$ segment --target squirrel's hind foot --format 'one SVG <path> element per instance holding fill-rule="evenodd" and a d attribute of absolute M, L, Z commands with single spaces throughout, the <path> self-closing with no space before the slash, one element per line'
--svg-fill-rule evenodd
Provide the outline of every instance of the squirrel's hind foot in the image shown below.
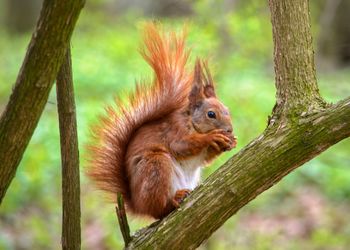
<path fill-rule="evenodd" d="M 180 207 L 180 205 L 184 200 L 184 199 L 188 197 L 191 191 L 192 190 L 186 189 L 179 189 L 181 190 L 177 190 L 173 199 L 172 202 L 175 207 L 176 208 Z"/>

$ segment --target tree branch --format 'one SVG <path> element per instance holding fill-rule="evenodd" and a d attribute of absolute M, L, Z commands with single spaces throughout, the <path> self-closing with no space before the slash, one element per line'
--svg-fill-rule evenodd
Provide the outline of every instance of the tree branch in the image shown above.
<path fill-rule="evenodd" d="M 296 127 L 292 128 L 287 127 L 281 128 L 276 126 L 268 128 L 262 135 L 249 144 L 214 173 L 186 199 L 179 209 L 154 226 L 140 231 L 134 235 L 127 249 L 195 249 L 236 212 L 255 197 L 279 181 L 290 172 L 339 141 L 350 136 L 350 97 L 323 111 L 301 117 Z"/>
<path fill-rule="evenodd" d="M 120 192 L 117 195 L 117 199 L 116 214 L 118 219 L 120 230 L 124 239 L 125 247 L 127 247 L 131 239 L 130 232 L 130 230 L 126 214 L 126 212 L 123 198 Z"/>
<path fill-rule="evenodd" d="M 70 48 L 68 47 L 65 60 L 62 65 L 58 73 L 56 82 L 57 96 L 57 102 L 59 119 L 60 137 L 61 152 L 62 172 L 62 205 L 63 209 L 62 228 L 62 249 L 80 249 L 81 241 L 81 232 L 80 219 L 81 215 L 80 206 L 80 188 L 79 165 L 79 157 L 78 142 L 76 118 L 73 83 Z"/>
<path fill-rule="evenodd" d="M 314 60 L 314 52 L 312 44 L 309 9 L 308 0 L 295 0 L 291 1 L 269 0 L 271 15 L 271 19 L 273 30 L 274 50 L 275 72 L 276 77 L 275 81 L 277 90 L 276 97 L 276 102 L 275 115 L 287 115 L 297 109 L 300 113 L 307 108 L 318 106 L 323 106 L 323 101 L 319 93 L 317 84 Z"/>
<path fill-rule="evenodd" d="M 30 43 L 13 91 L 9 101 L 0 119 L 0 160 L 1 164 L 0 171 L 0 203 L 1 203 L 6 191 L 15 175 L 17 167 L 22 157 L 26 147 L 37 125 L 38 121 L 47 101 L 49 93 L 60 66 L 63 61 L 67 46 L 74 28 L 76 22 L 85 0 L 45 0 L 43 6 L 37 26 Z"/>
<path fill-rule="evenodd" d="M 318 90 L 314 64 L 308 4 L 308 0 L 270 0 L 270 5 L 273 29 L 277 99 L 272 118 L 263 134 L 256 139 L 234 156 L 192 192 L 179 209 L 161 221 L 137 232 L 126 249 L 195 249 L 228 219 L 247 203 L 276 183 L 293 170 L 316 156 L 341 140 L 350 136 L 350 98 L 344 100 L 335 105 L 328 105 L 323 102 Z"/>

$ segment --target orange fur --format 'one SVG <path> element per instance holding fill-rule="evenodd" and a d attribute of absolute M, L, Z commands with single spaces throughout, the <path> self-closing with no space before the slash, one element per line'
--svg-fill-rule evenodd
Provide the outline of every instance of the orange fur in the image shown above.
<path fill-rule="evenodd" d="M 91 161 L 86 173 L 100 188 L 116 196 L 117 192 L 121 192 L 129 210 L 137 214 L 146 215 L 156 218 L 162 218 L 176 208 L 179 204 L 197 184 L 199 176 L 198 169 L 224 151 L 229 150 L 235 145 L 235 141 L 231 135 L 232 127 L 228 110 L 216 97 L 213 81 L 206 63 L 203 70 L 201 61 L 197 60 L 194 72 L 189 73 L 184 69 L 190 52 L 185 49 L 184 32 L 179 36 L 173 33 L 167 35 L 157 26 L 153 24 L 146 24 L 144 34 L 144 47 L 140 50 L 144 58 L 154 70 L 155 76 L 152 84 L 137 83 L 135 92 L 129 96 L 127 103 L 122 103 L 120 99 L 116 99 L 116 107 L 108 107 L 104 116 L 95 130 L 95 142 L 90 148 Z M 208 117 L 209 110 L 218 116 L 215 120 Z"/>
<path fill-rule="evenodd" d="M 145 25 L 144 34 L 144 48 L 142 48 L 141 53 L 145 59 L 153 69 L 155 73 L 155 77 L 151 85 L 144 83 L 137 83 L 135 92 L 130 94 L 128 103 L 124 103 L 119 99 L 116 100 L 116 107 L 106 107 L 107 114 L 101 118 L 101 122 L 93 131 L 96 142 L 96 144 L 88 147 L 90 156 L 90 165 L 87 170 L 87 175 L 93 180 L 99 188 L 115 195 L 120 191 L 128 203 L 130 199 L 130 193 L 125 165 L 125 157 L 127 146 L 131 138 L 137 129 L 148 122 L 156 120 L 182 107 L 186 99 L 191 86 L 190 77 L 185 70 L 185 66 L 190 52 L 185 50 L 185 33 L 178 36 L 172 33 L 168 36 L 152 23 Z"/>

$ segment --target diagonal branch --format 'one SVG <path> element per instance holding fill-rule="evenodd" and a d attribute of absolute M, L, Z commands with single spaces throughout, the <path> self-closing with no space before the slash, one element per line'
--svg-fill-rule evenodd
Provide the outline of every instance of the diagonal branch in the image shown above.
<path fill-rule="evenodd" d="M 267 129 L 260 137 L 256 139 L 232 158 L 213 174 L 200 186 L 192 193 L 179 210 L 172 214 L 156 225 L 138 232 L 133 238 L 127 249 L 195 249 L 227 220 L 246 204 L 258 195 L 282 179 L 285 175 L 322 152 L 339 141 L 350 136 L 350 97 L 325 110 L 300 118 L 297 128 L 279 128 L 275 127 Z"/>
<path fill-rule="evenodd" d="M 84 0 L 45 0 L 35 32 L 34 32 L 14 88 L 9 101 L 4 111 L 1 116 L 0 123 L 0 204 L 6 192 L 15 174 L 19 163 L 34 131 L 47 101 L 49 93 L 60 66 L 63 61 L 67 46 L 80 12 L 84 4 Z"/>
<path fill-rule="evenodd" d="M 153 224 L 149 227 L 141 230 L 134 235 L 127 249 L 195 249 L 226 221 L 247 203 L 276 183 L 293 170 L 316 156 L 341 140 L 350 136 L 350 98 L 344 100 L 335 105 L 326 105 L 319 94 L 316 78 L 310 29 L 310 22 L 308 4 L 308 0 L 269 0 L 273 29 L 277 99 L 272 118 L 265 132 L 234 156 L 211 176 L 188 197 L 179 209 L 161 221 Z"/>

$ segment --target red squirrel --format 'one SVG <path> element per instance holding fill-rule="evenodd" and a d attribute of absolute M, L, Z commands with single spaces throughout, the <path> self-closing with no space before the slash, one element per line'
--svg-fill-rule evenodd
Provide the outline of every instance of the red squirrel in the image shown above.
<path fill-rule="evenodd" d="M 231 117 L 228 109 L 217 98 L 212 77 L 206 62 L 197 59 L 193 72 L 185 69 L 190 51 L 185 49 L 185 34 L 166 33 L 156 24 L 150 23 L 145 25 L 144 32 L 144 45 L 141 50 L 141 54 L 154 71 L 154 79 L 151 84 L 141 83 L 137 84 L 135 92 L 130 95 L 126 104 L 117 98 L 115 107 L 108 107 L 106 114 L 94 131 L 95 143 L 90 146 L 90 164 L 87 170 L 87 174 L 96 184 L 99 188 L 116 196 L 119 191 L 123 195 L 128 210 L 135 214 L 150 216 L 157 219 L 163 218 L 176 208 L 199 183 L 201 168 L 211 162 L 218 155 L 235 147 L 237 142 L 232 133 Z"/>

